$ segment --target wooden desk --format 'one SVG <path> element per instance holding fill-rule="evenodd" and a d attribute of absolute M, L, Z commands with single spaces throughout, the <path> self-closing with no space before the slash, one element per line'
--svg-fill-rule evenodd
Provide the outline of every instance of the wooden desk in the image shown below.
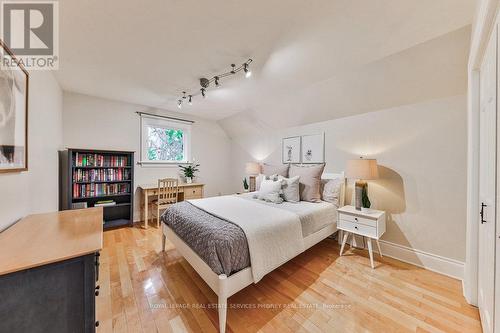
<path fill-rule="evenodd" d="M 204 192 L 204 184 L 200 183 L 190 183 L 192 184 L 184 183 L 179 183 L 178 188 L 178 201 L 182 201 L 192 199 L 196 199 L 203 198 Z M 144 228 L 147 229 L 148 223 L 148 206 L 149 198 L 157 196 L 158 184 L 144 184 L 138 186 L 142 190 L 144 201 L 143 200 L 144 208 Z"/>
<path fill-rule="evenodd" d="M 95 302 L 100 289 L 97 285 L 99 265 L 99 252 L 102 248 L 103 234 L 103 208 L 100 207 L 27 216 L 0 234 L 0 309 L 0 332 L 95 332 L 95 328 L 98 324 L 95 320 Z"/>

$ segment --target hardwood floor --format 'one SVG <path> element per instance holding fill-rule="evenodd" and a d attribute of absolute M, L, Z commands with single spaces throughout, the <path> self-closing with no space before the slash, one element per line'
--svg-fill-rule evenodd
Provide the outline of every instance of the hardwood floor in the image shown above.
<path fill-rule="evenodd" d="M 366 251 L 348 249 L 346 256 L 338 257 L 339 247 L 334 240 L 328 238 L 266 276 L 256 285 L 251 285 L 230 298 L 228 304 L 228 332 L 473 332 L 481 332 L 477 308 L 468 305 L 462 295 L 461 282 L 393 259 L 376 256 L 376 269 L 372 270 Z M 104 232 L 104 248 L 101 255 L 100 280 L 101 291 L 97 299 L 97 319 L 101 322 L 97 332 L 216 332 L 218 325 L 217 311 L 213 307 L 217 300 L 216 296 L 184 259 L 176 251 L 171 243 L 167 243 L 167 253 L 161 253 L 161 231 L 155 228 L 143 229 L 135 227 L 108 231 Z"/>

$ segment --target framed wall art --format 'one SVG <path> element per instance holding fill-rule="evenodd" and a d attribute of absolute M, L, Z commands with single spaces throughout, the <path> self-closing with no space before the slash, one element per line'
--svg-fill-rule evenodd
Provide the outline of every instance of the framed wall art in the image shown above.
<path fill-rule="evenodd" d="M 324 138 L 324 133 L 321 134 L 301 136 L 301 163 L 325 163 Z"/>
<path fill-rule="evenodd" d="M 8 47 L 0 39 L 0 173 L 28 171 L 28 85 L 29 77 L 28 73 Z"/>
<path fill-rule="evenodd" d="M 295 137 L 282 138 L 282 161 L 284 164 L 289 163 L 300 163 L 301 136 Z"/>

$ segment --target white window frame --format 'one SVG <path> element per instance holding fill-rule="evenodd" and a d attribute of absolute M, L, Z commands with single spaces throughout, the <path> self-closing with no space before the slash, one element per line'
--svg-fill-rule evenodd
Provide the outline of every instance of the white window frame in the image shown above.
<path fill-rule="evenodd" d="M 173 165 L 188 163 L 191 159 L 191 130 L 192 124 L 188 122 L 167 119 L 153 116 L 141 115 L 140 120 L 141 118 L 141 164 L 162 165 L 160 164 Z M 148 139 L 147 135 L 149 126 L 154 127 L 160 127 L 172 129 L 181 129 L 183 132 L 183 137 L 184 143 L 183 142 L 184 153 L 183 151 L 184 159 L 181 161 L 153 161 L 148 159 L 147 150 L 147 144 Z"/>

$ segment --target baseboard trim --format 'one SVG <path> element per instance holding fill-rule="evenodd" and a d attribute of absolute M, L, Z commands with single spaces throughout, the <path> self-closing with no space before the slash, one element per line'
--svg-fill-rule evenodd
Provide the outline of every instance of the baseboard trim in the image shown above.
<path fill-rule="evenodd" d="M 383 253 L 383 255 L 436 272 L 456 279 L 463 280 L 465 263 L 459 261 L 408 247 L 382 240 L 380 240 L 381 249 Z M 376 250 L 376 246 L 374 246 L 374 250 Z"/>
<path fill-rule="evenodd" d="M 464 275 L 465 263 L 455 260 L 405 246 L 383 240 L 379 240 L 383 255 L 404 262 L 441 274 L 463 281 Z M 354 243 L 354 247 L 359 247 L 363 243 L 364 247 L 367 251 L 367 245 L 360 240 L 362 236 L 356 236 Z M 373 243 L 373 251 L 378 254 L 378 247 Z M 340 237 L 338 237 L 339 241 L 340 244 Z"/>

